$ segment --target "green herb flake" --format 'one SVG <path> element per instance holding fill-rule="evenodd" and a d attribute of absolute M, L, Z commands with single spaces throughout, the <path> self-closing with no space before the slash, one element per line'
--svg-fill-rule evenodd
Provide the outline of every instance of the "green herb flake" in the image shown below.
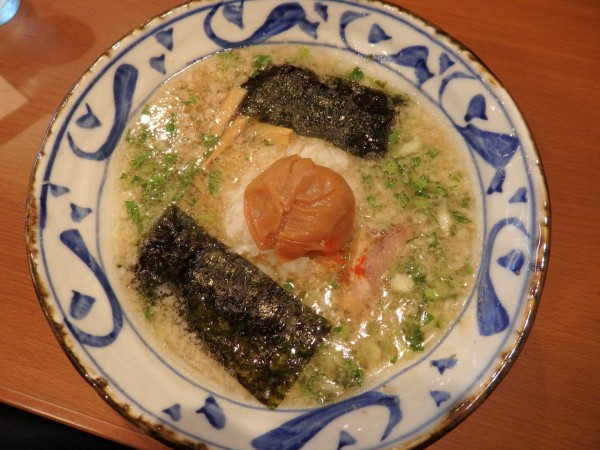
<path fill-rule="evenodd" d="M 394 128 L 390 134 L 388 142 L 388 147 L 392 147 L 398 144 L 402 135 L 402 131 L 398 128 Z"/>
<path fill-rule="evenodd" d="M 418 156 L 414 156 L 416 157 L 412 157 L 412 159 L 414 167 L 417 167 L 421 165 L 422 163 L 422 161 L 420 157 Z"/>
<path fill-rule="evenodd" d="M 177 155 L 170 153 L 164 156 L 165 163 L 167 166 L 168 167 L 172 167 L 174 163 L 175 163 L 177 159 Z"/>
<path fill-rule="evenodd" d="M 383 165 L 383 168 L 384 172 L 390 175 L 396 174 L 398 171 L 398 167 L 394 160 L 386 160 Z"/>
<path fill-rule="evenodd" d="M 340 365 L 334 379 L 336 383 L 341 385 L 346 388 L 362 385 L 364 378 L 364 370 L 351 358 L 345 358 Z"/>
<path fill-rule="evenodd" d="M 219 136 L 215 134 L 211 134 L 203 132 L 202 134 L 201 132 L 201 139 L 202 145 L 206 148 L 211 149 L 215 147 L 219 144 L 220 140 Z"/>
<path fill-rule="evenodd" d="M 450 172 L 449 176 L 452 181 L 458 182 L 462 180 L 462 174 L 460 171 Z"/>
<path fill-rule="evenodd" d="M 374 208 L 379 207 L 378 200 L 376 196 L 374 195 L 369 195 L 366 200 L 369 205 Z"/>
<path fill-rule="evenodd" d="M 425 325 L 433 321 L 435 318 L 433 315 L 428 312 L 424 312 L 422 316 L 422 321 L 424 325 Z"/>
<path fill-rule="evenodd" d="M 141 232 L 143 225 L 138 203 L 134 201 L 127 200 L 125 203 L 126 210 L 128 215 L 133 221 Z"/>
<path fill-rule="evenodd" d="M 410 201 L 408 196 L 405 192 L 402 192 L 394 194 L 394 197 L 402 208 L 406 208 L 406 207 Z"/>
<path fill-rule="evenodd" d="M 431 209 L 429 206 L 429 202 L 427 199 L 423 198 L 416 198 L 415 200 L 414 198 L 414 203 L 415 207 L 420 208 L 427 209 Z"/>
<path fill-rule="evenodd" d="M 430 246 L 434 248 L 439 246 L 440 244 L 440 242 L 437 236 L 437 233 L 435 232 L 434 231 L 431 235 L 431 239 Z"/>
<path fill-rule="evenodd" d="M 146 305 L 145 309 L 144 310 L 144 314 L 146 319 L 149 319 L 155 315 L 155 311 L 150 305 Z"/>
<path fill-rule="evenodd" d="M 433 239 L 430 245 L 433 250 L 434 250 L 434 254 L 440 257 L 444 257 L 444 259 L 446 255 L 444 247 L 441 244 L 437 238 L 437 237 L 436 233 L 433 233 Z"/>
<path fill-rule="evenodd" d="M 368 83 L 370 85 L 380 89 L 384 89 L 386 87 L 387 83 L 386 81 L 381 80 L 370 77 L 365 77 L 365 79 Z"/>
<path fill-rule="evenodd" d="M 421 329 L 418 323 L 411 321 L 405 331 L 404 340 L 413 351 L 424 351 L 424 333 Z"/>
<path fill-rule="evenodd" d="M 217 56 L 220 60 L 226 63 L 233 63 L 238 61 L 239 59 L 239 55 L 233 50 L 225 50 L 225 51 L 218 53 Z"/>
<path fill-rule="evenodd" d="M 410 267 L 409 274 L 411 278 L 412 278 L 414 282 L 420 284 L 425 282 L 426 280 L 426 276 L 422 271 L 421 267 L 415 262 Z"/>
<path fill-rule="evenodd" d="M 467 224 L 472 222 L 471 220 L 459 212 L 454 210 L 453 209 L 450 213 L 454 220 L 459 223 L 463 224 Z"/>
<path fill-rule="evenodd" d="M 394 190 L 396 187 L 396 183 L 391 180 L 386 180 L 384 184 L 385 188 L 389 190 Z"/>
<path fill-rule="evenodd" d="M 181 168 L 179 172 L 179 178 L 181 183 L 184 188 L 190 187 L 197 172 L 197 168 L 194 165 L 190 164 Z"/>
<path fill-rule="evenodd" d="M 441 185 L 436 185 L 435 189 L 435 193 L 438 198 L 444 198 L 448 196 L 448 191 Z"/>
<path fill-rule="evenodd" d="M 315 370 L 301 386 L 303 390 L 308 396 L 323 402 L 330 401 L 332 400 L 341 394 L 342 388 L 319 372 Z"/>
<path fill-rule="evenodd" d="M 283 284 L 282 288 L 288 293 L 292 293 L 294 289 L 295 286 L 292 280 L 288 280 Z"/>
<path fill-rule="evenodd" d="M 436 289 L 432 288 L 425 288 L 423 292 L 424 298 L 428 301 L 433 301 L 437 300 L 440 296 L 439 292 Z"/>
<path fill-rule="evenodd" d="M 337 278 L 338 277 L 333 277 L 335 278 L 331 278 L 326 281 L 326 288 L 333 290 L 339 289 L 340 287 L 340 283 Z"/>
<path fill-rule="evenodd" d="M 439 149 L 434 147 L 435 148 L 431 148 L 427 153 L 427 155 L 432 159 L 436 159 L 440 152 Z"/>
<path fill-rule="evenodd" d="M 197 99 L 194 94 L 190 94 L 188 98 L 185 100 L 183 102 L 184 105 L 189 106 L 197 103 Z"/>
<path fill-rule="evenodd" d="M 263 70 L 269 67 L 272 63 L 272 57 L 269 55 L 261 54 L 256 57 L 254 61 L 254 67 L 259 70 Z"/>
<path fill-rule="evenodd" d="M 215 213 L 208 211 L 210 212 L 201 213 L 196 215 L 196 217 L 199 221 L 204 222 L 213 223 L 215 222 L 217 218 Z"/>
<path fill-rule="evenodd" d="M 288 58 L 285 60 L 287 64 L 294 64 L 298 62 L 299 61 L 305 60 L 309 57 L 310 53 L 310 50 L 306 47 L 301 47 L 298 52 L 298 56 Z"/>
<path fill-rule="evenodd" d="M 347 78 L 352 81 L 357 82 L 361 81 L 365 76 L 362 70 L 359 66 L 355 66 L 354 69 L 346 74 L 346 78 Z"/>
<path fill-rule="evenodd" d="M 299 58 L 304 59 L 308 58 L 310 54 L 310 51 L 308 47 L 304 47 L 304 46 L 299 49 Z"/>
<path fill-rule="evenodd" d="M 427 188 L 429 182 L 427 177 L 425 175 L 421 175 L 419 178 L 414 181 L 414 186 L 415 186 L 417 190 L 422 190 L 426 188 Z"/>
<path fill-rule="evenodd" d="M 440 277 L 440 280 L 443 281 L 446 286 L 452 289 L 454 288 L 454 280 L 452 276 L 450 275 L 447 275 Z"/>
<path fill-rule="evenodd" d="M 142 148 L 146 148 L 148 145 L 148 141 L 151 136 L 151 132 L 148 126 L 143 126 L 138 136 L 136 136 L 131 129 L 128 129 L 125 137 L 125 141 L 137 147 Z"/>
<path fill-rule="evenodd" d="M 148 150 L 141 153 L 134 158 L 131 162 L 131 167 L 134 169 L 139 169 L 153 156 L 153 152 L 152 150 Z"/>
<path fill-rule="evenodd" d="M 144 190 L 144 196 L 149 200 L 157 200 L 163 196 L 165 192 L 167 180 L 166 174 L 162 173 L 155 173 L 149 177 L 141 182 L 141 185 Z"/>
<path fill-rule="evenodd" d="M 222 173 L 220 170 L 216 169 L 209 173 L 208 187 L 210 195 L 216 195 L 219 191 L 219 183 Z"/>
<path fill-rule="evenodd" d="M 176 126 L 176 115 L 172 114 L 169 119 L 165 127 L 166 131 L 171 134 L 175 134 L 177 129 Z"/>
<path fill-rule="evenodd" d="M 337 324 L 332 330 L 336 335 L 343 339 L 345 339 L 350 335 L 351 331 L 351 330 L 350 326 L 343 324 Z"/>

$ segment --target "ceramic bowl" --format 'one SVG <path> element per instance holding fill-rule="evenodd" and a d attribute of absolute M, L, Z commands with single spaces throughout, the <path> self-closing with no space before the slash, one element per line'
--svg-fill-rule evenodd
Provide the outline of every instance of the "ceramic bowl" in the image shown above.
<path fill-rule="evenodd" d="M 487 397 L 511 366 L 530 331 L 541 294 L 549 251 L 549 202 L 540 162 L 530 131 L 510 95 L 475 55 L 431 24 L 403 10 L 387 4 L 357 0 L 299 0 L 291 2 L 272 0 L 200 1 L 180 6 L 134 30 L 102 55 L 80 79 L 57 110 L 45 138 L 33 171 L 27 216 L 27 239 L 32 276 L 43 310 L 57 338 L 79 372 L 113 408 L 158 439 L 171 445 L 240 449 L 333 449 L 407 448 L 431 443 L 458 424 Z M 104 210 L 105 178 L 111 167 L 111 156 L 130 119 L 163 82 L 200 59 L 228 48 L 286 42 L 312 46 L 331 46 L 359 57 L 368 57 L 396 75 L 448 122 L 463 144 L 465 157 L 473 163 L 481 197 L 482 246 L 475 286 L 456 323 L 446 333 L 441 342 L 369 390 L 342 401 L 313 409 L 269 409 L 239 402 L 209 390 L 168 362 L 136 325 L 126 304 L 120 301 L 115 279 L 106 263 L 107 218 Z"/>

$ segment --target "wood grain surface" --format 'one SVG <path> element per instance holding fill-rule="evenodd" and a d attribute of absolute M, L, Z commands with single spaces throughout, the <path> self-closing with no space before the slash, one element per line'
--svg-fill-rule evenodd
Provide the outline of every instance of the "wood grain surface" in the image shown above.
<path fill-rule="evenodd" d="M 600 235 L 600 85 L 600 2 L 596 0 L 394 0 L 399 4 L 438 26 L 476 53 L 508 89 L 526 117 L 538 146 L 550 191 L 552 220 L 551 257 L 545 288 L 533 330 L 515 365 L 486 402 L 455 429 L 430 447 L 436 449 L 600 449 L 600 394 L 596 378 L 600 372 Z M 105 403 L 75 370 L 55 339 L 39 306 L 29 273 L 24 235 L 25 208 L 31 169 L 52 115 L 77 79 L 97 57 L 131 29 L 178 3 L 167 0 L 75 1 L 25 0 L 16 18 L 0 29 L 0 399 L 1 401 L 140 449 L 160 449 L 165 447 L 142 433 Z"/>

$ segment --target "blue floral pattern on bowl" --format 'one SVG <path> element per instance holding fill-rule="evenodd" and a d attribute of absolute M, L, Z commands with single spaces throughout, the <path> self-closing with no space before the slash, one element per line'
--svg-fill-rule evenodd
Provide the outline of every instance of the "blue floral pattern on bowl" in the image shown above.
<path fill-rule="evenodd" d="M 526 124 L 508 93 L 473 55 L 431 25 L 398 8 L 376 2 L 335 0 L 313 1 L 248 0 L 244 1 L 192 2 L 155 19 L 130 34 L 91 67 L 61 105 L 46 136 L 34 172 L 28 210 L 27 228 L 32 274 L 44 310 L 56 334 L 82 374 L 120 412 L 165 442 L 183 445 L 201 443 L 217 448 L 256 449 L 319 449 L 409 447 L 433 440 L 464 417 L 465 405 L 477 405 L 506 373 L 531 327 L 543 283 L 549 248 L 549 217 L 547 193 L 536 149 Z M 483 242 L 476 286 L 460 317 L 438 345 L 373 389 L 333 404 L 309 410 L 282 409 L 274 411 L 233 400 L 204 388 L 161 356 L 138 329 L 119 298 L 119 290 L 102 258 L 110 235 L 105 218 L 111 209 L 103 192 L 111 157 L 130 119 L 162 82 L 196 61 L 226 49 L 263 44 L 291 43 L 339 49 L 374 61 L 406 83 L 441 113 L 464 142 L 465 154 L 473 162 L 481 189 Z"/>

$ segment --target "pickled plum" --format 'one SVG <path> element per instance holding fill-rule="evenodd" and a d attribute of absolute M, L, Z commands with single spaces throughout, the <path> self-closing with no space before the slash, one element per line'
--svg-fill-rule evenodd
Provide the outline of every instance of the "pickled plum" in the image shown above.
<path fill-rule="evenodd" d="M 264 250 L 273 249 L 276 256 L 281 262 L 290 261 L 303 256 L 330 255 L 341 249 L 351 236 L 354 224 L 355 210 L 355 200 L 353 192 L 343 177 L 333 170 L 316 164 L 311 159 L 293 155 L 276 161 L 247 186 L 244 196 L 244 214 L 251 234 L 259 249 Z"/>

